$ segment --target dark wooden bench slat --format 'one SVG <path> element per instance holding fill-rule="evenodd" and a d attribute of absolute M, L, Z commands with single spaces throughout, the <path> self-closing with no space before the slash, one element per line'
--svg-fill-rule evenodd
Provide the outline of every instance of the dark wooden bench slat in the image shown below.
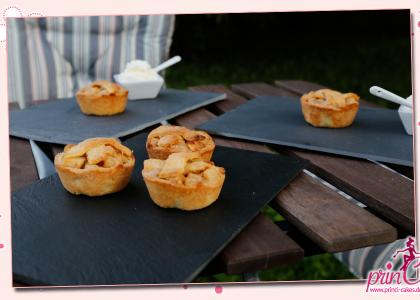
<path fill-rule="evenodd" d="M 266 96 L 279 96 L 292 97 L 296 97 L 296 94 L 287 90 L 283 90 L 262 82 L 255 83 L 248 83 L 236 84 L 232 85 L 232 91 L 247 98 L 252 98 L 263 95 Z"/>
<path fill-rule="evenodd" d="M 175 119 L 175 123 L 181 126 L 193 129 L 198 125 L 205 122 L 217 117 L 212 113 L 203 108 L 200 108 L 196 110 L 178 117 Z M 220 137 L 213 137 L 217 145 L 232 147 L 247 150 L 259 151 L 264 152 L 270 152 L 265 146 L 261 145 L 253 144 L 245 142 L 228 139 Z"/>
<path fill-rule="evenodd" d="M 397 232 L 395 228 L 376 217 L 367 211 L 346 200 L 339 194 L 327 187 L 319 184 L 319 182 L 309 176 L 300 176 L 295 180 L 284 190 L 280 194 L 276 200 L 280 213 L 298 228 L 324 249 L 328 252 L 336 252 L 390 242 L 394 241 L 397 237 Z"/>
<path fill-rule="evenodd" d="M 395 240 L 397 235 L 396 229 L 365 210 L 349 202 L 342 196 L 330 190 L 318 181 L 314 181 L 310 176 L 303 173 L 293 181 L 293 185 L 295 194 L 282 192 L 278 196 L 275 201 L 283 214 L 284 215 L 290 217 L 289 221 L 328 252 L 342 251 L 376 244 L 389 242 Z M 319 198 L 327 200 L 331 207 L 340 209 L 343 216 L 348 215 L 352 217 L 359 215 L 362 217 L 356 219 L 357 223 L 352 223 L 351 220 L 343 221 L 335 219 L 331 221 L 331 212 L 327 210 L 323 210 L 323 206 L 316 200 Z M 187 123 L 191 128 L 216 116 L 208 112 L 196 111 L 190 114 L 197 113 L 197 116 L 193 116 L 194 122 Z M 308 201 L 312 205 L 309 209 L 303 205 L 300 212 L 292 209 L 288 212 L 289 207 L 285 204 L 296 202 L 296 195 L 304 198 L 300 201 Z M 336 230 L 331 232 L 331 229 L 321 226 L 312 226 L 313 221 L 310 214 L 314 210 L 319 211 L 319 224 L 330 224 Z M 252 147 L 257 147 L 258 151 L 271 152 L 268 148 L 254 143 L 242 142 L 244 144 L 248 144 Z M 312 183 L 311 188 L 316 198 L 307 198 L 307 182 Z M 226 88 L 219 87 L 218 92 L 224 92 L 228 95 L 233 94 Z M 298 221 L 292 216 L 299 215 Z M 373 228 L 369 230 L 370 224 L 374 224 Z M 357 229 L 353 224 L 359 224 Z M 230 101 L 228 97 L 225 101 Z M 357 240 L 354 236 L 358 236 Z"/>
<path fill-rule="evenodd" d="M 326 87 L 317 83 L 303 81 L 301 80 L 277 80 L 276 82 L 275 80 L 275 85 L 279 87 L 283 90 L 287 90 L 295 94 L 296 95 L 307 93 L 311 91 L 317 90 L 319 89 L 326 88 Z"/>
<path fill-rule="evenodd" d="M 265 215 L 259 214 L 222 252 L 221 257 L 226 267 L 226 272 L 230 274 L 248 273 L 268 268 L 272 266 L 287 265 L 295 263 L 303 258 L 303 253 L 302 249 Z"/>
<path fill-rule="evenodd" d="M 275 147 L 277 149 L 281 148 L 286 153 L 310 160 L 311 164 L 309 169 L 321 177 L 330 182 L 369 207 L 376 212 L 408 231 L 414 233 L 414 185 L 412 181 L 392 171 L 366 160 L 354 159 L 340 156 L 325 154 L 282 147 Z M 267 84 L 260 83 L 254 90 L 255 84 L 238 84 L 233 86 L 233 89 L 239 93 L 248 97 L 254 97 L 267 94 L 274 95 L 281 96 L 285 93 L 281 88 L 277 88 Z M 311 82 L 307 89 L 312 88 L 314 86 Z M 306 90 L 302 86 L 302 91 Z M 267 92 L 263 92 L 266 88 Z"/>
<path fill-rule="evenodd" d="M 317 164 L 311 164 L 308 169 L 319 176 L 366 205 L 371 209 L 392 222 L 411 232 L 415 231 L 414 222 L 414 182 L 406 178 L 379 165 L 362 160 L 337 157 L 334 163 L 329 157 L 316 153 L 311 153 L 308 151 L 296 151 L 297 156 L 313 161 L 317 161 Z"/>
<path fill-rule="evenodd" d="M 27 140 L 9 137 L 10 153 L 10 163 L 11 185 L 11 190 L 12 192 L 20 188 L 30 184 L 39 179 L 37 171 L 30 144 Z"/>
<path fill-rule="evenodd" d="M 215 84 L 214 85 L 210 85 L 196 86 L 190 88 L 190 90 L 195 91 L 210 92 L 221 93 L 225 93 L 227 97 L 225 98 L 228 100 L 220 101 L 219 101 L 211 105 L 218 109 L 216 110 L 221 113 L 232 109 L 238 106 L 243 103 L 246 99 L 243 97 L 235 93 L 228 89 L 223 85 L 219 85 Z"/>
<path fill-rule="evenodd" d="M 9 136 L 10 167 L 11 185 L 11 190 L 12 192 L 33 182 L 39 179 L 37 170 L 34 158 L 32 152 L 30 144 L 28 140 L 13 137 Z M 18 104 L 16 103 L 9 103 L 9 110 L 19 109 Z"/>

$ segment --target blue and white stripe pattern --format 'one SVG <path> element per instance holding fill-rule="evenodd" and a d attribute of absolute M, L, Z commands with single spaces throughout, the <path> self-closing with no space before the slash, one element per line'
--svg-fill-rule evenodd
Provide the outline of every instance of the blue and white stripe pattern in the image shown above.
<path fill-rule="evenodd" d="M 25 107 L 34 100 L 63 98 L 70 97 L 81 87 L 96 79 L 103 79 L 112 80 L 113 74 L 120 73 L 128 62 L 134 59 L 141 59 L 146 60 L 154 67 L 168 58 L 174 27 L 174 15 L 154 15 L 152 16 L 121 16 L 75 17 L 21 18 L 7 18 L 9 87 L 9 98 L 11 102 L 18 102 L 21 107 Z"/>
<path fill-rule="evenodd" d="M 393 270 L 398 270 L 402 265 L 402 255 L 398 256 L 394 261 L 392 256 L 397 250 L 406 248 L 406 239 L 400 239 L 388 244 L 368 247 L 352 250 L 335 254 L 335 257 L 348 267 L 350 271 L 357 277 L 362 279 L 366 279 L 370 271 L 375 271 L 379 269 L 386 270 L 386 266 L 389 261 L 393 264 Z M 416 270 L 410 266 L 407 270 L 407 274 L 408 278 L 416 278 Z"/>

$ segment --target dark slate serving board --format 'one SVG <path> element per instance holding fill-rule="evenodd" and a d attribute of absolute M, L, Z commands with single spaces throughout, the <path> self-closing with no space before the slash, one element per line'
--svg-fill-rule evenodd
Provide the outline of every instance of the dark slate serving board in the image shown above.
<path fill-rule="evenodd" d="M 185 91 L 170 89 L 166 89 L 161 91 L 156 99 L 133 101 L 129 100 L 125 112 L 112 116 L 89 116 L 82 114 L 74 97 L 32 106 L 21 110 L 14 110 L 9 113 L 10 126 L 9 135 L 44 142 L 62 144 L 77 143 L 88 138 L 105 136 L 119 138 L 137 132 L 150 126 L 172 118 L 198 108 L 224 99 L 226 95 L 214 93 Z"/>
<path fill-rule="evenodd" d="M 202 124 L 197 128 L 219 135 L 248 140 L 318 151 L 408 166 L 413 166 L 413 141 L 412 136 L 406 134 L 397 112 L 393 110 L 373 108 L 360 108 L 355 120 L 350 127 L 337 129 L 317 128 L 306 123 L 303 117 L 299 100 L 285 97 L 262 96 L 249 101 L 236 109 L 226 113 L 211 121 Z"/>
<path fill-rule="evenodd" d="M 72 195 L 64 190 L 57 175 L 53 175 L 12 193 L 13 274 L 16 281 L 34 285 L 101 285 L 124 284 L 176 283 L 191 281 L 257 214 L 272 199 L 303 169 L 307 162 L 294 158 L 222 147 L 217 147 L 213 159 L 216 164 L 226 169 L 226 179 L 219 199 L 208 208 L 191 212 L 160 208 L 152 202 L 140 174 L 146 151 L 144 147 L 146 136 L 142 134 L 127 140 L 125 144 L 135 150 L 136 164 L 130 184 L 126 189 L 118 193 L 96 198 Z"/>

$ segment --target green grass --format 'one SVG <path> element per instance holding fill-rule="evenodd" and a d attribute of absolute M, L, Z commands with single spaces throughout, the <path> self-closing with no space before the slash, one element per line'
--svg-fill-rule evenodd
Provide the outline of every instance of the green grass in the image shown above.
<path fill-rule="evenodd" d="M 352 279 L 356 277 L 348 271 L 347 267 L 330 254 L 322 254 L 306 258 L 302 261 L 297 263 L 292 266 L 278 267 L 260 271 L 259 275 L 261 280 L 266 281 L 279 281 L 302 280 L 329 280 Z"/>
<path fill-rule="evenodd" d="M 272 208 L 270 206 L 266 206 L 262 211 L 262 213 L 269 217 L 273 222 L 279 222 L 284 220 L 284 217 L 282 216 L 278 213 Z"/>
<path fill-rule="evenodd" d="M 393 104 L 379 99 L 369 94 L 369 87 L 373 85 L 379 85 L 405 97 L 411 95 L 410 45 L 406 38 L 393 38 L 391 48 L 389 40 L 376 38 L 374 47 L 366 47 L 366 41 L 360 41 L 360 45 L 349 45 L 345 43 L 333 42 L 334 47 L 318 49 L 312 47 L 309 52 L 302 43 L 298 43 L 292 48 L 281 49 L 261 54 L 245 53 L 227 57 L 217 61 L 213 60 L 206 56 L 202 60 L 195 58 L 191 60 L 184 58 L 183 62 L 169 69 L 166 75 L 166 82 L 169 87 L 184 88 L 197 85 L 218 83 L 228 85 L 247 82 L 264 82 L 271 83 L 275 80 L 298 79 L 316 82 L 343 92 L 351 91 L 357 93 L 364 99 L 378 103 L 395 109 Z M 313 42 L 307 41 L 308 45 Z"/>
<path fill-rule="evenodd" d="M 362 37 L 358 40 L 348 43 L 344 40 L 332 40 L 330 44 L 321 47 L 307 46 L 317 44 L 316 39 L 301 41 L 285 41 L 285 46 L 274 50 L 260 49 L 253 51 L 245 48 L 237 49 L 237 54 L 214 59 L 210 53 L 204 57 L 184 58 L 182 63 L 168 69 L 166 76 L 166 82 L 169 87 L 180 88 L 186 88 L 190 86 L 210 84 L 223 84 L 228 86 L 235 83 L 254 82 L 264 82 L 271 83 L 275 80 L 290 79 L 298 79 L 316 82 L 343 92 L 351 91 L 357 93 L 363 98 L 394 109 L 394 105 L 371 96 L 368 91 L 370 86 L 379 85 L 405 97 L 411 94 L 410 44 L 407 38 L 392 37 L 392 39 L 376 37 L 373 45 L 369 44 L 369 38 Z M 306 258 L 302 261 L 291 266 L 280 267 L 263 270 L 259 273 L 261 280 L 272 281 L 307 280 L 326 280 L 349 279 L 355 278 L 348 269 L 330 254 L 324 254 Z M 216 274 L 211 276 L 202 276 L 197 278 L 195 282 L 239 282 L 244 280 L 241 275 Z M 262 211 L 274 221 L 280 221 L 284 219 L 269 206 Z"/>
<path fill-rule="evenodd" d="M 312 280 L 332 280 L 353 279 L 357 278 L 353 274 L 348 271 L 346 267 L 331 254 L 323 254 L 305 258 L 301 261 L 291 266 L 276 267 L 260 271 L 258 274 L 261 281 L 289 281 Z M 242 275 L 215 274 L 210 276 L 200 276 L 193 281 L 199 283 L 212 282 L 243 282 L 245 281 Z"/>

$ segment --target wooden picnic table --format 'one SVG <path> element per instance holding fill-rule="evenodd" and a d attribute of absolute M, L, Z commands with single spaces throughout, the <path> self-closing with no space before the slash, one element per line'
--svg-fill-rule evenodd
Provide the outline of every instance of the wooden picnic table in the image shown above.
<path fill-rule="evenodd" d="M 309 167 L 303 172 L 268 205 L 284 216 L 285 221 L 273 222 L 265 213 L 260 213 L 212 262 L 204 272 L 224 272 L 229 274 L 248 273 L 275 266 L 290 265 L 308 256 L 321 253 L 332 253 L 387 243 L 414 233 L 414 195 L 413 168 L 379 163 L 371 161 L 296 149 L 287 147 L 271 146 L 227 138 L 215 137 L 216 144 L 226 146 L 264 152 L 277 152 L 287 155 L 300 157 L 309 161 Z M 216 117 L 244 103 L 249 99 L 264 95 L 299 97 L 303 93 L 324 87 L 319 84 L 297 80 L 279 80 L 272 84 L 264 83 L 248 83 L 234 84 L 230 88 L 223 85 L 207 85 L 191 87 L 190 90 L 226 93 L 227 99 L 185 114 L 174 119 L 168 120 L 169 123 L 192 128 Z M 13 191 L 37 180 L 38 176 L 30 145 L 27 140 L 10 137 L 11 186 Z M 43 143 L 39 143 L 44 152 L 52 158 L 57 152 L 62 151 L 62 146 Z M 361 101 L 361 105 L 373 105 L 365 101 Z M 349 196 L 361 203 L 349 200 Z"/>

